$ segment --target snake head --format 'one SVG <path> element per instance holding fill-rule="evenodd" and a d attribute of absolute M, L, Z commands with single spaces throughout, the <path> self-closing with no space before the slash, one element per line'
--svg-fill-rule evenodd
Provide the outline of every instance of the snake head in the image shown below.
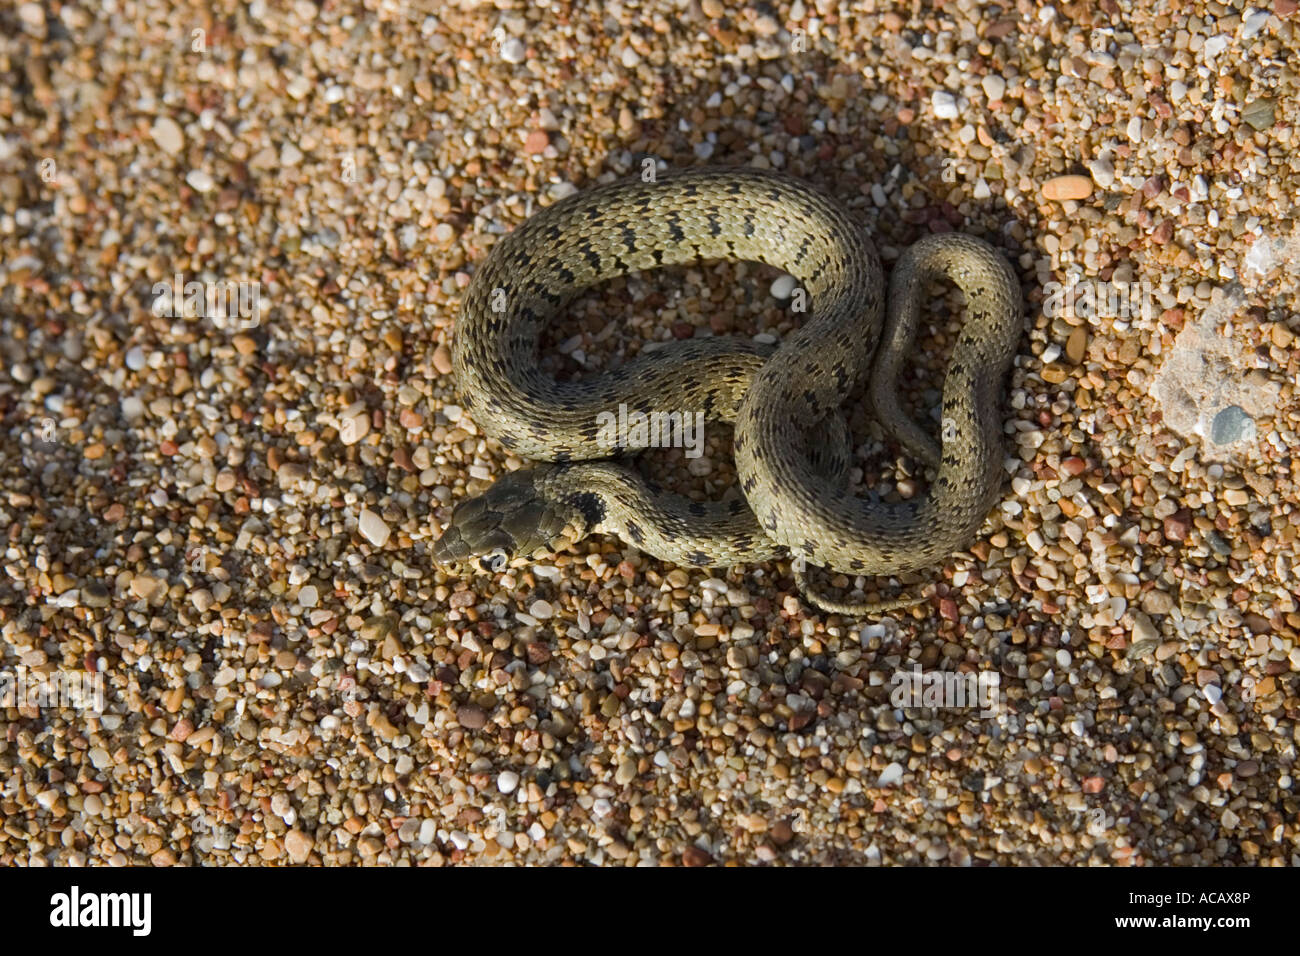
<path fill-rule="evenodd" d="M 432 548 L 433 561 L 442 564 L 468 562 L 478 570 L 493 573 L 503 570 L 514 557 L 529 556 L 541 549 L 555 550 L 559 539 L 573 528 L 574 510 L 546 498 L 539 483 L 549 470 L 544 467 L 522 469 L 504 475 L 479 496 L 463 501 L 454 508 L 450 522 Z"/>

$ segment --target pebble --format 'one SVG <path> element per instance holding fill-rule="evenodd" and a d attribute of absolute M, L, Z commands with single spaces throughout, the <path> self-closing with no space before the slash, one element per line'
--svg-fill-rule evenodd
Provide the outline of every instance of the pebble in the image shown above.
<path fill-rule="evenodd" d="M 524 62 L 526 58 L 526 49 L 522 41 L 515 37 L 509 37 L 502 44 L 500 57 L 508 63 L 515 64 L 519 64 Z"/>
<path fill-rule="evenodd" d="M 1082 363 L 1085 357 L 1088 343 L 1088 333 L 1084 327 L 1080 326 L 1072 330 L 1065 345 L 1065 353 L 1068 359 L 1076 365 Z"/>
<path fill-rule="evenodd" d="M 931 102 L 936 117 L 940 119 L 956 119 L 959 115 L 959 109 L 957 100 L 951 93 L 941 90 L 936 90 L 932 95 Z"/>
<path fill-rule="evenodd" d="M 497 787 L 500 792 L 504 794 L 509 794 L 515 791 L 519 784 L 520 778 L 516 772 L 507 770 L 500 773 L 497 779 Z"/>
<path fill-rule="evenodd" d="M 1183 509 L 1165 518 L 1163 522 L 1163 529 L 1165 537 L 1174 542 L 1181 542 L 1186 540 L 1191 528 L 1190 516 Z"/>
<path fill-rule="evenodd" d="M 486 713 L 479 707 L 475 705 L 463 705 L 457 708 L 456 715 L 457 721 L 463 728 L 474 730 L 483 728 L 486 724 Z"/>
<path fill-rule="evenodd" d="M 353 445 L 358 443 L 370 432 L 370 416 L 367 410 L 358 403 L 344 412 L 339 421 L 339 440 L 346 445 Z"/>
<path fill-rule="evenodd" d="M 165 579 L 160 576 L 153 576 L 146 574 L 137 574 L 132 579 L 130 585 L 130 592 L 136 597 L 146 601 L 151 601 L 156 597 L 160 597 L 164 594 L 166 587 Z"/>
<path fill-rule="evenodd" d="M 1043 183 L 1041 191 L 1044 198 L 1053 201 L 1081 200 L 1088 197 L 1092 194 L 1094 186 L 1092 179 L 1078 175 L 1066 175 L 1052 178 Z"/>
<path fill-rule="evenodd" d="M 1275 102 L 1268 97 L 1254 100 L 1246 105 L 1241 114 L 1242 120 L 1256 130 L 1262 131 L 1271 128 L 1276 122 Z"/>
<path fill-rule="evenodd" d="M 1240 441 L 1252 439 L 1256 433 L 1255 423 L 1249 414 L 1239 406 L 1231 405 L 1220 410 L 1214 417 L 1211 429 L 1211 440 L 1220 445 L 1228 445 Z"/>
<path fill-rule="evenodd" d="M 879 789 L 895 785 L 902 780 L 903 774 L 903 768 L 901 764 L 897 762 L 892 762 L 882 771 L 877 780 L 876 785 Z"/>
<path fill-rule="evenodd" d="M 1146 613 L 1136 612 L 1133 615 L 1132 639 L 1135 644 L 1152 641 L 1159 641 L 1160 633 Z"/>
<path fill-rule="evenodd" d="M 388 526 L 380 515 L 369 509 L 362 509 L 358 522 L 358 529 L 361 535 L 375 547 L 383 547 L 389 539 L 391 532 Z"/>
<path fill-rule="evenodd" d="M 705 850 L 696 846 L 687 846 L 683 852 L 682 857 L 683 865 L 687 867 L 701 867 L 710 865 L 713 861 L 711 855 Z"/>
<path fill-rule="evenodd" d="M 549 136 L 546 131 L 540 129 L 531 131 L 526 138 L 524 148 L 525 152 L 531 155 L 535 155 L 543 153 L 550 144 Z"/>
<path fill-rule="evenodd" d="M 311 836 L 298 829 L 292 829 L 285 835 L 285 849 L 293 863 L 300 864 L 307 862 L 314 846 L 314 841 Z"/>
<path fill-rule="evenodd" d="M 797 281 L 793 276 L 787 275 L 782 275 L 773 281 L 770 288 L 770 294 L 775 298 L 782 300 L 788 299 L 792 296 L 797 285 Z"/>
<path fill-rule="evenodd" d="M 1144 592 L 1141 602 L 1142 610 L 1148 614 L 1159 615 L 1168 614 L 1173 609 L 1174 603 L 1173 598 L 1165 591 L 1155 589 Z"/>
<path fill-rule="evenodd" d="M 194 169 L 189 171 L 186 177 L 186 182 L 195 190 L 200 193 L 206 193 L 212 191 L 215 187 L 215 182 L 210 174 L 201 169 Z"/>
<path fill-rule="evenodd" d="M 151 135 L 156 145 L 166 153 L 173 156 L 178 154 L 184 149 L 184 135 L 180 126 L 173 120 L 168 117 L 162 116 L 156 118 L 151 129 Z"/>
<path fill-rule="evenodd" d="M 452 371 L 452 359 L 450 349 L 444 345 L 439 345 L 435 350 L 432 359 L 435 369 L 442 375 L 449 375 Z"/>
<path fill-rule="evenodd" d="M 1096 185 L 1104 189 L 1110 188 L 1115 183 L 1115 171 L 1112 162 L 1105 157 L 1092 160 L 1088 165 L 1092 178 Z"/>

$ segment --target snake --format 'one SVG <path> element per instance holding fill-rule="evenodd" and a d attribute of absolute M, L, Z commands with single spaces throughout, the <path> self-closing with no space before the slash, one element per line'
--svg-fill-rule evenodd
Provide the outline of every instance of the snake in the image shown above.
<path fill-rule="evenodd" d="M 1023 328 L 1020 285 L 1008 262 L 987 242 L 958 232 L 930 233 L 903 250 L 886 283 L 881 261 L 867 229 L 826 193 L 790 175 L 754 167 L 696 167 L 684 171 L 619 180 L 578 191 L 543 208 L 495 243 L 467 286 L 453 332 L 452 367 L 461 406 L 482 433 L 530 464 L 504 474 L 479 495 L 458 502 L 430 554 L 436 563 L 477 572 L 498 573 L 513 561 L 559 551 L 591 534 L 614 535 L 650 556 L 688 568 L 715 568 L 789 558 L 805 596 L 824 610 L 863 615 L 920 602 L 916 596 L 851 604 L 815 589 L 806 573 L 813 567 L 853 576 L 892 576 L 933 566 L 970 545 L 1002 493 L 1003 470 L 1001 394 Z M 580 292 L 628 273 L 715 260 L 763 262 L 794 278 L 808 305 L 802 325 L 772 345 L 733 336 L 695 336 L 643 351 L 619 366 L 570 381 L 560 381 L 539 367 L 540 334 Z M 644 414 L 683 409 L 732 426 L 738 493 L 698 502 L 655 485 L 633 468 L 634 446 L 612 446 L 600 426 L 619 406 Z M 944 375 L 939 440 L 902 411 L 896 386 L 932 285 L 946 279 L 963 295 L 965 315 Z M 926 490 L 902 501 L 857 497 L 848 482 L 852 447 L 844 405 L 864 397 L 882 430 L 935 474 Z"/>

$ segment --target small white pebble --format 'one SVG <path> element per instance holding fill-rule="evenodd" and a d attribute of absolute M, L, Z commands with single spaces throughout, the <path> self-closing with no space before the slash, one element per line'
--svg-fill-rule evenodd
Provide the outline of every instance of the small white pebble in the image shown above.
<path fill-rule="evenodd" d="M 1102 157 L 1091 161 L 1088 166 L 1095 183 L 1103 189 L 1111 187 L 1115 181 L 1115 169 L 1109 158 Z"/>
<path fill-rule="evenodd" d="M 363 509 L 359 517 L 358 530 L 369 542 L 377 547 L 382 547 L 388 540 L 391 532 L 384 520 L 376 513 L 368 509 Z"/>
<path fill-rule="evenodd" d="M 886 787 L 897 783 L 902 780 L 903 772 L 903 768 L 901 764 L 897 762 L 891 762 L 882 772 L 877 781 L 876 787 Z"/>
<path fill-rule="evenodd" d="M 787 275 L 782 275 L 773 281 L 770 288 L 771 295 L 776 298 L 782 300 L 789 299 L 793 293 L 796 287 L 797 281 L 793 276 Z"/>
<path fill-rule="evenodd" d="M 1006 82 L 1004 78 L 997 74 L 989 74 L 984 77 L 981 84 L 986 96 L 990 102 L 1001 100 L 1005 94 Z"/>
<path fill-rule="evenodd" d="M 340 441 L 346 445 L 354 445 L 367 435 L 370 429 L 370 416 L 367 411 L 354 405 L 345 411 L 339 422 L 339 433 Z"/>
<path fill-rule="evenodd" d="M 180 153 L 184 146 L 184 136 L 181 128 L 172 118 L 161 116 L 156 118 L 151 130 L 151 135 L 156 145 L 168 154 L 173 155 Z"/>
<path fill-rule="evenodd" d="M 516 64 L 522 63 L 526 57 L 526 49 L 524 45 L 518 38 L 510 37 L 502 43 L 501 52 L 502 59 L 509 63 Z"/>
<path fill-rule="evenodd" d="M 932 104 L 936 117 L 943 119 L 956 119 L 960 113 L 956 99 L 951 93 L 941 90 L 936 90 L 932 95 Z"/>
<path fill-rule="evenodd" d="M 216 185 L 211 175 L 201 169 L 194 169 L 189 172 L 186 177 L 186 182 L 194 189 L 199 192 L 204 193 L 211 191 Z"/>

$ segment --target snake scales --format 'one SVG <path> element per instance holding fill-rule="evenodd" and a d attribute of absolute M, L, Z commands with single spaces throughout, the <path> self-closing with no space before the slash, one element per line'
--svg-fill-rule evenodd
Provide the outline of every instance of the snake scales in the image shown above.
<path fill-rule="evenodd" d="M 579 193 L 546 208 L 497 243 L 467 289 L 454 340 L 453 365 L 463 406 L 483 432 L 519 456 L 545 462 L 504 475 L 480 496 L 458 504 L 432 555 L 440 564 L 474 560 L 485 571 L 499 571 L 509 560 L 595 533 L 614 534 L 649 554 L 686 566 L 711 567 L 766 560 L 786 554 L 847 574 L 893 574 L 933 565 L 968 544 L 997 500 L 1001 484 L 1001 387 L 1022 328 L 1019 286 L 1008 264 L 985 242 L 955 233 L 926 237 L 907 249 L 893 270 L 886 307 L 882 268 L 870 237 L 838 206 L 815 189 L 786 176 L 749 168 L 704 168 L 648 182 L 626 180 Z M 806 322 L 776 349 L 733 338 L 691 338 L 636 357 L 618 368 L 575 382 L 558 382 L 537 368 L 539 330 L 580 291 L 617 275 L 708 259 L 763 261 L 796 277 L 812 303 Z M 610 456 L 617 452 L 598 440 L 598 417 L 621 406 L 647 413 L 671 408 L 703 411 L 709 420 L 732 421 L 741 497 L 703 504 L 659 489 Z M 908 352 L 929 282 L 946 276 L 964 293 L 967 314 L 944 381 L 942 446 L 901 412 L 894 382 Z M 864 385 L 877 419 L 907 450 L 937 472 L 927 494 L 897 503 L 872 502 L 852 496 L 848 485 L 849 437 L 840 406 Z M 915 598 L 864 605 L 843 604 L 812 592 L 800 573 L 807 594 L 825 609 L 853 612 L 914 604 Z"/>

